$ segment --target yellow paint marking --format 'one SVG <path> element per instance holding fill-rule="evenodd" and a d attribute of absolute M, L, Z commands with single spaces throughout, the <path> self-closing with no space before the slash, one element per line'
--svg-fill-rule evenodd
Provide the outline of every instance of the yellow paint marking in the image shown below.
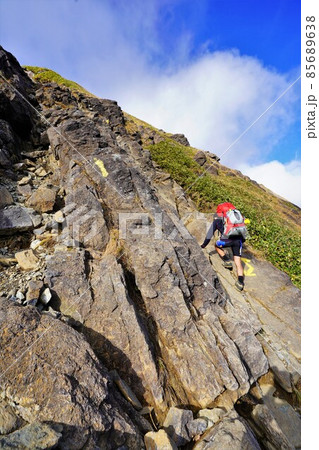
<path fill-rule="evenodd" d="M 102 176 L 106 178 L 108 175 L 108 173 L 105 168 L 104 165 L 103 161 L 99 159 L 95 158 L 94 159 L 95 164 L 99 167 L 99 168 L 102 174 Z"/>
<path fill-rule="evenodd" d="M 249 259 L 245 258 L 242 258 L 243 262 L 245 263 L 244 274 L 245 276 L 249 277 L 253 277 L 257 276 L 255 272 L 254 273 L 254 268 L 251 263 Z"/>

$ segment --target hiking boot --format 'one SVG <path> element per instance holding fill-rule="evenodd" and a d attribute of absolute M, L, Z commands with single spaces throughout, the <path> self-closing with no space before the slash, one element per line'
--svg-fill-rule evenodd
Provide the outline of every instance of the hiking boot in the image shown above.
<path fill-rule="evenodd" d="M 225 261 L 224 260 L 223 265 L 226 269 L 232 270 L 233 268 L 232 262 L 230 261 Z"/>
<path fill-rule="evenodd" d="M 240 291 L 242 291 L 244 288 L 244 283 L 243 283 L 238 280 L 237 282 L 236 280 L 235 287 Z"/>

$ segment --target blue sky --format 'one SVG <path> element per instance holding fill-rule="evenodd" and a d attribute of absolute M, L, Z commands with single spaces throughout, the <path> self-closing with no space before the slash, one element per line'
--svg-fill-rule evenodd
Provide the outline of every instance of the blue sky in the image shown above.
<path fill-rule="evenodd" d="M 0 0 L 0 44 L 16 56 L 20 63 L 49 67 L 66 77 L 75 80 L 97 95 L 116 100 L 124 110 L 168 132 L 182 132 L 188 137 L 192 145 L 221 155 L 231 145 L 221 160 L 224 164 L 242 171 L 295 203 L 300 204 L 300 79 L 235 145 L 231 144 L 300 76 L 300 2 L 293 0 L 228 0 L 170 0 Z"/>

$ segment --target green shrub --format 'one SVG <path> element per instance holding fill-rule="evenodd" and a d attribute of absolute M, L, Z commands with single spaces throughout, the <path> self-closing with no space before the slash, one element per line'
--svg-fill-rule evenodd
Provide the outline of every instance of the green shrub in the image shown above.
<path fill-rule="evenodd" d="M 178 182 L 195 202 L 199 210 L 203 212 L 213 212 L 217 204 L 228 201 L 236 205 L 251 222 L 249 226 L 250 239 L 248 243 L 278 268 L 288 274 L 295 285 L 300 287 L 301 281 L 300 266 L 301 244 L 300 233 L 296 224 L 288 221 L 280 211 L 278 200 L 275 196 L 267 193 L 250 181 L 240 177 L 228 177 L 221 169 L 221 175 L 215 176 L 205 173 L 203 168 L 193 160 L 194 150 L 177 143 L 172 140 L 168 139 L 157 144 L 148 147 L 154 160 Z"/>

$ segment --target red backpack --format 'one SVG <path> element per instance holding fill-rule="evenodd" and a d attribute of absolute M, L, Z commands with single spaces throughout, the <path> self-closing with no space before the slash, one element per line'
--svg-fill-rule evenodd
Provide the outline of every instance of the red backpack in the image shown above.
<path fill-rule="evenodd" d="M 221 238 L 228 238 L 232 236 L 243 237 L 245 240 L 248 236 L 248 231 L 245 224 L 245 218 L 238 209 L 236 209 L 234 205 L 228 202 L 217 205 L 216 211 L 218 215 L 222 215 L 224 224 L 224 231 Z"/>
<path fill-rule="evenodd" d="M 217 207 L 216 211 L 218 215 L 222 215 L 224 217 L 228 210 L 234 210 L 236 209 L 234 205 L 228 202 L 224 202 L 226 203 L 219 204 Z"/>

